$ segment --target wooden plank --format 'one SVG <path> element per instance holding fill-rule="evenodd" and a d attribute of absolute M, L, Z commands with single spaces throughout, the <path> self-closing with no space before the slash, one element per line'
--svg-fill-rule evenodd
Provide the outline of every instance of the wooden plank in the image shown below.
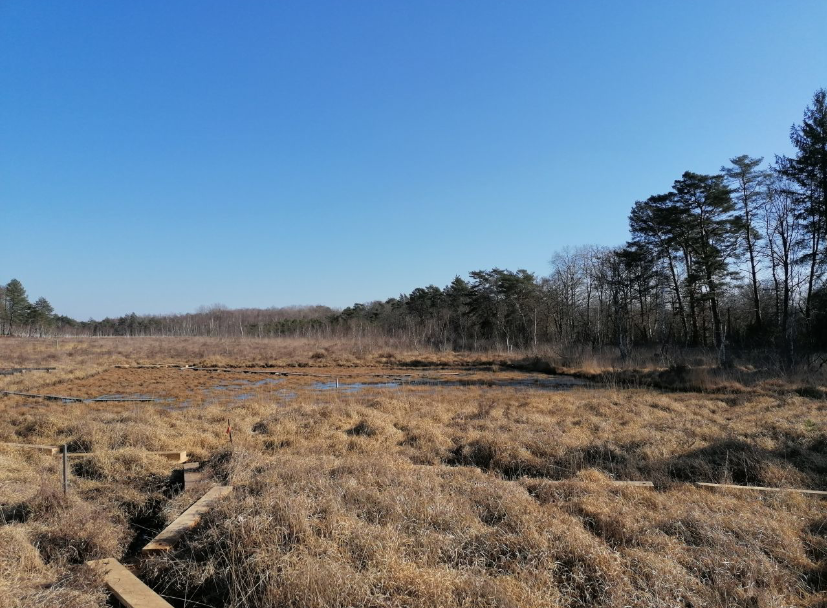
<path fill-rule="evenodd" d="M 204 472 L 200 471 L 184 471 L 184 491 L 189 490 L 204 484 L 206 480 L 206 476 Z"/>
<path fill-rule="evenodd" d="M 608 480 L 605 482 L 613 485 L 639 487 L 646 487 L 653 488 L 654 486 L 653 482 L 647 481 L 636 481 L 614 480 Z M 569 479 L 559 480 L 544 480 L 544 483 L 549 484 L 560 484 L 574 482 L 580 482 L 584 481 L 574 478 Z"/>
<path fill-rule="evenodd" d="M 150 452 L 150 454 L 156 454 L 165 458 L 173 462 L 180 464 L 187 461 L 187 452 L 172 452 Z"/>
<path fill-rule="evenodd" d="M 742 490 L 747 490 L 763 492 L 788 492 L 799 493 L 808 495 L 827 496 L 827 491 L 790 488 L 781 488 L 724 484 L 701 482 L 694 482 L 693 485 L 700 487 L 719 489 Z M 612 485 L 626 486 L 647 487 L 654 488 L 654 484 L 649 481 L 633 481 L 609 480 L 608 483 Z M 544 483 L 556 484 L 574 481 L 580 481 L 575 479 L 567 480 L 549 480 Z"/>
<path fill-rule="evenodd" d="M 17 396 L 31 398 L 38 398 L 48 400 L 70 401 L 77 402 L 81 402 L 85 399 L 76 397 L 41 394 L 35 394 L 10 391 L 0 391 L 0 394 L 12 396 Z"/>
<path fill-rule="evenodd" d="M 158 455 L 172 462 L 180 464 L 181 463 L 185 463 L 187 460 L 187 451 L 154 451 L 148 453 Z"/>
<path fill-rule="evenodd" d="M 187 460 L 187 451 L 150 451 L 146 453 L 157 455 L 177 464 L 185 463 Z M 76 452 L 74 453 L 68 453 L 66 457 L 73 458 L 79 458 L 92 456 L 98 452 Z"/>
<path fill-rule="evenodd" d="M 200 463 L 195 462 L 184 463 L 184 470 L 183 474 L 184 484 L 184 491 L 189 490 L 199 485 L 203 485 L 207 478 L 205 472 L 200 470 Z"/>
<path fill-rule="evenodd" d="M 243 368 L 228 368 L 206 367 L 183 367 L 180 369 L 186 369 L 196 371 L 218 372 L 227 373 L 250 374 L 279 375 L 278 376 L 299 375 L 301 374 L 296 374 L 273 370 L 254 370 Z"/>
<path fill-rule="evenodd" d="M 188 367 L 178 364 L 138 364 L 132 365 L 118 364 L 113 366 L 114 368 L 119 369 L 158 369 L 175 368 Z"/>
<path fill-rule="evenodd" d="M 121 603 L 128 608 L 172 608 L 171 605 L 141 581 L 125 567 L 112 557 L 104 559 L 87 561 L 88 566 L 102 571 L 106 585 Z"/>
<path fill-rule="evenodd" d="M 95 402 L 122 402 L 126 403 L 133 402 L 157 402 L 161 400 L 149 397 L 114 397 L 86 398 L 44 394 L 37 394 L 9 391 L 0 391 L 0 394 L 11 396 L 16 396 L 30 398 L 37 398 L 47 400 L 51 400 L 69 402 L 84 402 L 88 403 Z"/>
<path fill-rule="evenodd" d="M 738 490 L 747 490 L 767 492 L 790 492 L 810 495 L 827 496 L 827 491 L 822 491 L 805 489 L 785 488 L 781 488 L 754 486 L 750 486 L 726 484 L 721 484 L 701 482 L 697 482 L 695 485 L 702 487 Z"/>
<path fill-rule="evenodd" d="M 157 402 L 161 400 L 149 397 L 98 397 L 100 398 L 88 399 L 84 401 L 91 402 L 119 402 L 123 403 L 138 402 Z"/>
<path fill-rule="evenodd" d="M 215 486 L 191 506 L 148 544 L 141 551 L 146 554 L 170 551 L 178 541 L 191 529 L 198 524 L 202 515 L 210 510 L 218 500 L 232 492 L 233 486 Z"/>
<path fill-rule="evenodd" d="M 8 443 L 2 443 L 2 445 L 13 448 L 22 449 L 29 449 L 33 450 L 46 452 L 52 455 L 54 455 L 60 452 L 60 448 L 58 446 L 40 445 L 30 444 Z"/>

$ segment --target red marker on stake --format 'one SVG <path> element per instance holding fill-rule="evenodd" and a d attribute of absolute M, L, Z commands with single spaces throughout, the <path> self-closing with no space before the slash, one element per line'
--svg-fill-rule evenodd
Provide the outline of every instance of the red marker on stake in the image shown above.
<path fill-rule="evenodd" d="M 226 432 L 229 436 L 229 440 L 232 445 L 232 432 L 230 423 L 230 419 L 228 418 L 227 422 L 228 424 Z"/>

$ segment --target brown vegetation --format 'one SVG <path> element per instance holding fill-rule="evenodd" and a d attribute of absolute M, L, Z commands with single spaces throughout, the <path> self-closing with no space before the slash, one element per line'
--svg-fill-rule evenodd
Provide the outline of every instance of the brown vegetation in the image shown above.
<path fill-rule="evenodd" d="M 85 560 L 111 556 L 141 566 L 141 578 L 177 606 L 760 606 L 819 605 L 827 588 L 827 521 L 824 500 L 795 494 L 738 493 L 697 488 L 687 481 L 827 489 L 827 403 L 819 394 L 765 378 L 727 393 L 662 392 L 616 386 L 554 391 L 496 385 L 496 381 L 537 376 L 502 366 L 510 362 L 499 357 L 351 350 L 347 345 L 272 341 L 108 340 L 55 344 L 0 340 L 5 359 L 10 364 L 58 364 L 59 371 L 0 378 L 0 387 L 90 397 L 106 394 L 145 394 L 166 399 L 159 403 L 121 404 L 41 402 L 14 397 L 1 398 L 0 441 L 60 445 L 94 454 L 73 461 L 69 497 L 61 495 L 58 457 L 0 446 L 0 606 L 103 606 L 106 597 L 99 578 L 82 565 Z M 147 451 L 186 449 L 191 459 L 204 462 L 208 477 L 236 488 L 172 553 L 140 560 L 140 547 L 198 497 L 197 489 L 184 492 L 175 466 Z M 268 366 L 319 374 L 278 377 L 172 369 L 112 369 L 112 364 L 173 363 Z M 382 381 L 378 373 L 433 378 L 447 365 L 478 382 L 465 386 L 415 385 L 347 391 L 349 383 Z M 615 486 L 611 479 L 653 479 L 656 489 Z M 316 384 L 341 376 L 341 390 L 320 390 Z M 225 433 L 229 416 L 233 427 L 233 446 Z M 40 356 L 54 346 L 55 360 Z"/>

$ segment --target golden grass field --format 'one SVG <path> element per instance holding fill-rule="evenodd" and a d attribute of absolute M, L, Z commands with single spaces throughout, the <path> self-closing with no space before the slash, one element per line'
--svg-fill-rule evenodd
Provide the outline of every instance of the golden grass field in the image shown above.
<path fill-rule="evenodd" d="M 0 446 L 0 607 L 105 606 L 109 596 L 99 576 L 84 565 L 85 560 L 112 557 L 134 566 L 142 579 L 175 606 L 523 606 L 827 606 L 827 499 L 799 494 L 703 489 L 689 483 L 699 481 L 791 488 L 827 489 L 827 406 L 819 380 L 796 381 L 762 377 L 752 383 L 707 376 L 704 393 L 591 384 L 550 391 L 547 375 L 509 367 L 509 356 L 398 351 L 355 344 L 265 340 L 141 339 L 34 340 L 0 339 L 0 367 L 55 366 L 58 370 L 0 377 L 0 390 L 94 398 L 106 395 L 144 395 L 162 399 L 151 403 L 66 403 L 10 396 L 0 397 L 1 442 L 62 445 L 94 455 L 74 460 L 68 497 L 61 490 L 59 457 Z M 143 559 L 139 548 L 204 492 L 181 489 L 179 467 L 147 452 L 186 449 L 192 460 L 204 462 L 211 478 L 236 488 L 173 552 Z M 114 366 L 176 364 L 238 367 L 230 372 Z M 611 480 L 652 480 L 656 489 L 615 485 Z M 243 374 L 243 368 L 290 371 L 289 376 Z M 589 377 L 607 379 L 607 370 L 591 369 Z M 225 431 L 231 419 L 233 445 Z"/>

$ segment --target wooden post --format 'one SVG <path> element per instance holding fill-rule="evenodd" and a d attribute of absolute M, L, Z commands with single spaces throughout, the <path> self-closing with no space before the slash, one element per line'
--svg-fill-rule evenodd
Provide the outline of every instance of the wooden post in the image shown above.
<path fill-rule="evenodd" d="M 338 391 L 339 387 L 339 380 L 337 376 L 335 383 L 335 387 Z"/>
<path fill-rule="evenodd" d="M 64 444 L 63 447 L 62 462 L 63 466 L 63 488 L 64 496 L 68 495 L 67 494 L 68 484 L 68 463 L 67 444 Z"/>
<path fill-rule="evenodd" d="M 228 422 L 227 432 L 229 436 L 229 439 L 231 446 L 233 442 L 232 436 L 232 432 L 231 427 L 230 420 L 228 417 L 227 424 Z"/>

